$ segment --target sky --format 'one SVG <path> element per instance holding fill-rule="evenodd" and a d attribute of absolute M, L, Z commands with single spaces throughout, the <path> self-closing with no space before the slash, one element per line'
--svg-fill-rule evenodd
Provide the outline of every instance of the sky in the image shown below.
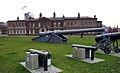
<path fill-rule="evenodd" d="M 85 16 L 94 17 L 95 14 L 98 19 L 98 21 L 102 21 L 103 25 L 114 27 L 115 26 L 116 28 L 117 24 L 120 28 L 120 18 L 119 20 L 120 14 L 120 0 L 1 0 L 0 3 L 0 22 L 7 22 L 9 20 L 16 20 L 19 15 L 20 20 L 21 19 L 24 19 L 23 16 L 24 18 L 23 14 L 27 12 L 31 12 L 35 18 L 38 18 L 39 16 L 40 11 L 44 17 L 53 17 L 53 12 L 57 13 L 56 14 L 56 17 L 62 17 L 64 13 L 65 18 L 66 17 L 77 17 L 79 11 L 81 16 Z M 25 6 L 27 7 L 24 7 Z"/>

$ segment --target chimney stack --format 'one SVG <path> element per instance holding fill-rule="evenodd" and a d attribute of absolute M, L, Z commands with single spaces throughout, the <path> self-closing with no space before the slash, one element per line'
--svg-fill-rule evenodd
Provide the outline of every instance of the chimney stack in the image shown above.
<path fill-rule="evenodd" d="M 53 14 L 53 18 L 57 17 L 56 16 L 55 11 Z"/>
<path fill-rule="evenodd" d="M 96 18 L 96 15 L 94 15 L 94 18 Z"/>
<path fill-rule="evenodd" d="M 80 13 L 78 11 L 78 19 L 80 19 Z"/>
<path fill-rule="evenodd" d="M 63 13 L 63 19 L 65 17 Z"/>
<path fill-rule="evenodd" d="M 39 18 L 42 18 L 42 13 L 40 11 Z"/>
<path fill-rule="evenodd" d="M 19 20 L 19 17 L 17 17 L 17 20 Z"/>

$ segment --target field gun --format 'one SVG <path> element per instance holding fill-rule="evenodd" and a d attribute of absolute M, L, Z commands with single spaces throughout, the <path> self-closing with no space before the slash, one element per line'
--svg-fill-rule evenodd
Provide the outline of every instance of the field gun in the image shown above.
<path fill-rule="evenodd" d="M 107 54 L 109 54 L 112 50 L 116 53 L 119 53 L 120 52 L 120 48 L 118 46 L 118 41 L 120 38 L 120 32 L 117 32 L 113 33 L 109 33 L 98 35 L 95 37 L 96 45 L 95 44 L 96 47 L 101 49 L 102 50 Z"/>
<path fill-rule="evenodd" d="M 81 29 L 67 30 L 59 30 L 51 31 L 43 32 L 39 32 L 39 37 L 31 39 L 33 40 L 31 41 L 45 42 L 58 43 L 63 43 L 67 42 L 68 38 L 65 36 L 63 35 L 69 34 L 82 33 L 82 34 L 86 32 L 94 32 L 101 33 L 105 31 L 105 29 L 103 28 L 88 28 L 86 29 Z"/>

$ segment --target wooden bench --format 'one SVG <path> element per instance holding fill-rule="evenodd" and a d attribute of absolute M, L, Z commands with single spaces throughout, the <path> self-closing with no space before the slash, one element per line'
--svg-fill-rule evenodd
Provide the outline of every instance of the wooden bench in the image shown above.
<path fill-rule="evenodd" d="M 85 49 L 85 58 L 90 58 L 90 53 L 91 55 L 91 60 L 94 60 L 94 52 L 97 48 L 92 46 L 80 45 L 76 44 L 72 44 L 72 49 L 74 47 L 81 48 Z M 91 49 L 91 53 L 90 51 Z"/>

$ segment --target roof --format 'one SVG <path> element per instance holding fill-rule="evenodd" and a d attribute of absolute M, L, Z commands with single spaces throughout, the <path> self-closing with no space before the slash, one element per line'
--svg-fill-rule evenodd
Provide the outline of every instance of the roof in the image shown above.
<path fill-rule="evenodd" d="M 78 20 L 78 17 L 54 17 L 56 18 L 51 17 L 48 19 L 55 20 Z M 81 20 L 92 19 L 97 19 L 95 18 L 94 18 L 86 16 L 84 16 L 80 17 Z"/>
<path fill-rule="evenodd" d="M 86 16 L 82 16 L 81 18 L 80 16 L 80 20 L 92 19 L 96 19 L 91 17 Z M 79 18 L 77 17 L 65 17 L 65 20 L 77 20 Z"/>
<path fill-rule="evenodd" d="M 27 20 L 9 20 L 6 22 L 25 22 Z"/>
<path fill-rule="evenodd" d="M 4 24 L 4 22 L 0 22 L 0 24 Z"/>
<path fill-rule="evenodd" d="M 35 19 L 36 21 L 41 20 L 49 20 L 50 22 L 51 19 L 44 17 L 40 17 L 42 18 L 37 18 Z"/>
<path fill-rule="evenodd" d="M 4 24 L 0 24 L 0 27 L 7 27 L 7 24 L 5 22 Z"/>
<path fill-rule="evenodd" d="M 55 20 L 64 20 L 64 18 L 62 17 L 54 17 L 56 18 L 51 17 L 48 19 Z"/>
<path fill-rule="evenodd" d="M 57 20 L 87 20 L 96 19 L 98 18 L 94 18 L 86 16 L 83 16 L 79 18 L 77 17 L 58 17 L 52 18 L 54 17 L 47 17 L 49 18 L 43 17 L 34 19 L 26 20 L 11 20 L 6 22 L 20 22 L 33 21 L 38 21 L 42 19 L 43 20 L 54 20 L 52 21 Z"/>

